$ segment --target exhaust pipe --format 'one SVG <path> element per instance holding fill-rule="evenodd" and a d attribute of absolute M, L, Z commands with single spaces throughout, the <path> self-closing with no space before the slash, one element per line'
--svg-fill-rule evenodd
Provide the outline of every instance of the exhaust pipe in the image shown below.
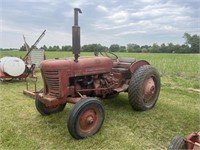
<path fill-rule="evenodd" d="M 78 13 L 82 13 L 82 11 L 78 8 L 74 8 L 74 26 L 72 26 L 72 46 L 74 57 L 74 61 L 77 62 L 78 62 L 78 58 L 80 53 L 80 27 L 78 25 Z"/>

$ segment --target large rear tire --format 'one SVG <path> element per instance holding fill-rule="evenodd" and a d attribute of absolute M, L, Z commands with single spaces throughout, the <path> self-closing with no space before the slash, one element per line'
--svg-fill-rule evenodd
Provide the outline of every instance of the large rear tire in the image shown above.
<path fill-rule="evenodd" d="M 128 91 L 129 102 L 132 107 L 134 110 L 143 111 L 153 108 L 156 103 L 159 96 L 160 90 L 160 78 L 159 74 L 155 68 L 154 68 L 150 65 L 145 65 L 140 67 L 136 70 L 136 71 L 132 76 L 129 86 Z"/>
<path fill-rule="evenodd" d="M 72 109 L 69 116 L 67 125 L 69 133 L 70 133 L 73 138 L 78 139 L 82 139 L 93 135 L 97 133 L 100 129 L 103 123 L 105 115 L 104 110 L 104 108 L 101 102 L 95 98 L 87 98 L 82 100 L 81 100 L 77 103 L 75 105 Z"/>
<path fill-rule="evenodd" d="M 178 135 L 174 137 L 171 142 L 168 148 L 168 150 L 186 150 L 187 148 L 187 143 L 185 142 L 183 137 L 179 135 Z"/>

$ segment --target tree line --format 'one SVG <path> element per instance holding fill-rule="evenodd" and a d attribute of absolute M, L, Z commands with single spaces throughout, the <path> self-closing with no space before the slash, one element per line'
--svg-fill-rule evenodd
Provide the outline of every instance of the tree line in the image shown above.
<path fill-rule="evenodd" d="M 185 33 L 183 37 L 185 39 L 185 43 L 181 45 L 179 44 L 175 44 L 171 43 L 158 45 L 159 44 L 155 43 L 152 45 L 145 45 L 141 46 L 137 44 L 131 43 L 126 46 L 121 46 L 118 44 L 113 44 L 109 46 L 111 47 L 104 46 L 100 44 L 90 44 L 84 45 L 81 47 L 81 51 L 88 52 L 102 52 L 100 51 L 121 52 L 140 53 L 199 53 L 199 49 L 200 43 L 199 45 L 200 40 L 200 36 L 196 35 L 198 34 L 192 35 Z M 40 48 L 43 49 L 46 51 L 72 51 L 72 47 L 71 45 L 59 46 L 50 46 L 48 47 L 45 45 Z M 20 51 L 25 51 L 26 49 L 24 45 L 20 48 Z"/>

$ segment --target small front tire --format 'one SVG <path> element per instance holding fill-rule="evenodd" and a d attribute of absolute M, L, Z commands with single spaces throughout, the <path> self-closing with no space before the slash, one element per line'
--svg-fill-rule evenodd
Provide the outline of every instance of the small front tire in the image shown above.
<path fill-rule="evenodd" d="M 40 114 L 44 116 L 59 112 L 63 111 L 63 110 L 65 107 L 66 103 L 57 105 L 55 106 L 48 107 L 43 103 L 39 100 L 38 100 L 36 96 L 35 104 L 36 108 Z"/>
<path fill-rule="evenodd" d="M 104 108 L 101 102 L 95 98 L 86 98 L 82 100 L 81 100 L 77 103 L 75 105 L 72 109 L 69 116 L 67 125 L 69 133 L 70 133 L 73 138 L 78 139 L 82 139 L 93 135 L 97 133 L 100 129 L 103 123 L 105 115 Z"/>

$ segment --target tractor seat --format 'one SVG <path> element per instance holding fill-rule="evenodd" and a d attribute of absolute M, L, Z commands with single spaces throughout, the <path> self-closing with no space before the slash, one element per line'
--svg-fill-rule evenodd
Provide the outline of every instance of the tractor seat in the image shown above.
<path fill-rule="evenodd" d="M 134 58 L 129 58 L 123 57 L 118 59 L 120 63 L 121 62 L 124 63 L 122 62 L 127 63 L 132 63 L 136 61 L 136 59 Z"/>
<path fill-rule="evenodd" d="M 129 69 L 127 67 L 123 67 L 124 65 L 127 66 L 128 64 L 128 66 L 133 63 L 137 61 L 136 60 L 135 58 L 127 58 L 121 57 L 123 58 L 118 58 L 119 64 L 115 65 L 112 69 L 112 71 L 116 72 L 125 73 L 129 72 Z"/>

